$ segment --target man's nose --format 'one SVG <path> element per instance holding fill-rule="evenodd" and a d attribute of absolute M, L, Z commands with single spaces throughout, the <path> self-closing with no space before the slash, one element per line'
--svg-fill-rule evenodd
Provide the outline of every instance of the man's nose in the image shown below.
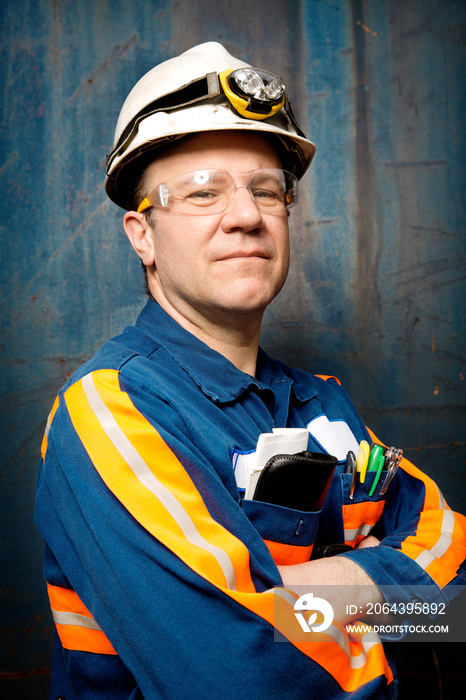
<path fill-rule="evenodd" d="M 224 214 L 222 222 L 224 230 L 233 230 L 239 228 L 246 230 L 253 230 L 263 227 L 263 221 L 262 215 L 248 186 L 241 185 L 235 188 L 228 206 Z"/>

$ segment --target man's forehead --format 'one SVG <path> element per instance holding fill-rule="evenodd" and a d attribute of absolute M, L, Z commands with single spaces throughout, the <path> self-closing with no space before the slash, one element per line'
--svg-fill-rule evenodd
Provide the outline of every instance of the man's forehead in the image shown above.
<path fill-rule="evenodd" d="M 150 180 L 165 173 L 169 176 L 202 168 L 223 169 L 228 169 L 230 160 L 235 159 L 235 170 L 247 171 L 260 167 L 282 167 L 274 140 L 261 134 L 249 132 L 223 131 L 205 132 L 183 137 L 156 154 L 146 170 L 146 178 Z M 238 167 L 238 163 L 244 163 L 244 167 Z"/>

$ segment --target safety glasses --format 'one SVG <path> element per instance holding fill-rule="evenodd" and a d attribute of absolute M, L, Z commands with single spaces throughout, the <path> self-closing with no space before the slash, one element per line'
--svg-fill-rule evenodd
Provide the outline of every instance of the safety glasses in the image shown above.
<path fill-rule="evenodd" d="M 169 208 L 179 213 L 194 215 L 205 215 L 221 213 L 227 209 L 236 191 L 241 188 L 248 189 L 258 209 L 265 213 L 279 214 L 295 205 L 298 198 L 298 178 L 293 174 L 282 169 L 268 168 L 243 173 L 231 172 L 224 170 L 199 170 L 175 177 L 157 185 L 139 205 L 138 212 L 143 212 L 152 207 Z"/>

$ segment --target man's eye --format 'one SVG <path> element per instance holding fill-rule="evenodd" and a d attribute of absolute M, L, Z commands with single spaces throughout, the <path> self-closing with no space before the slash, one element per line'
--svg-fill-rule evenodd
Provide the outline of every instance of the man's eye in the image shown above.
<path fill-rule="evenodd" d="M 201 200 L 207 200 L 218 197 L 219 193 L 212 190 L 200 190 L 189 193 L 187 198 L 190 199 L 203 201 Z"/>
<path fill-rule="evenodd" d="M 263 189 L 256 189 L 253 193 L 254 198 L 269 199 L 278 200 L 283 201 L 283 192 L 279 192 L 275 190 Z"/>

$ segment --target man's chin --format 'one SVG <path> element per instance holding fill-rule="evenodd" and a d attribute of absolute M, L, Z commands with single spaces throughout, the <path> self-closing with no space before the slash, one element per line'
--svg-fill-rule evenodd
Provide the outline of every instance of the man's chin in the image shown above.
<path fill-rule="evenodd" d="M 216 306 L 217 312 L 220 316 L 222 313 L 245 317 L 257 316 L 261 318 L 265 310 L 270 303 L 275 298 L 276 294 L 263 295 L 254 295 L 250 294 L 242 298 L 242 295 L 238 295 L 226 301 L 221 305 Z"/>

